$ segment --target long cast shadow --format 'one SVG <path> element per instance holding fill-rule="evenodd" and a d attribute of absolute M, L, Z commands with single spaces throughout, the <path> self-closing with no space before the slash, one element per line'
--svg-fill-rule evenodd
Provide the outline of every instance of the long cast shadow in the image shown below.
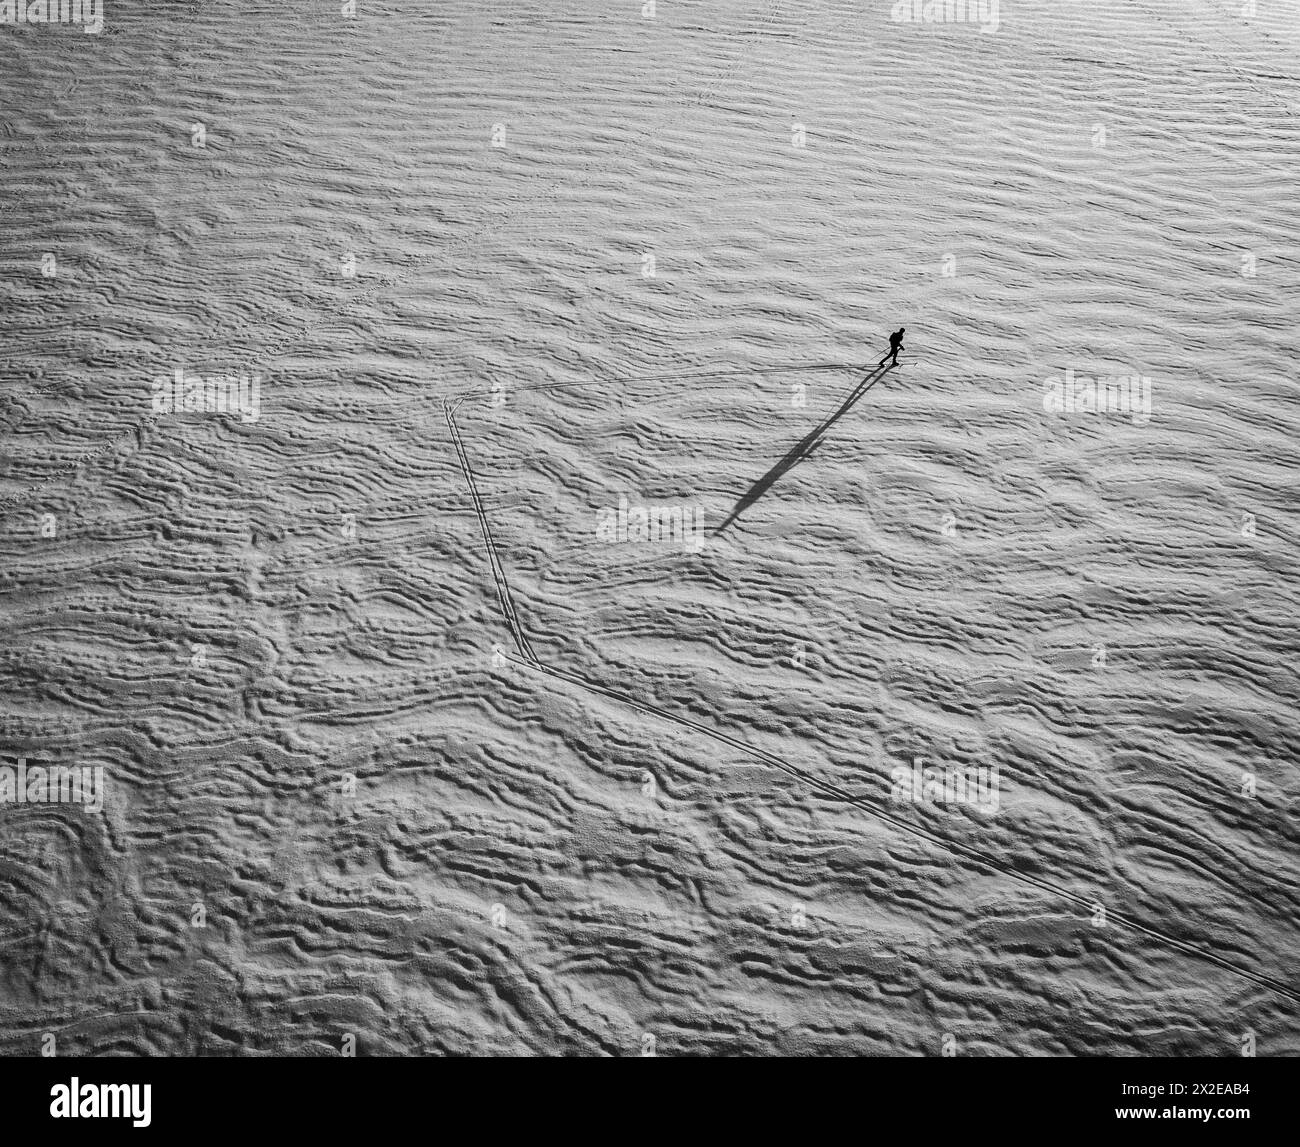
<path fill-rule="evenodd" d="M 768 489 L 788 471 L 811 454 L 827 431 L 857 403 L 864 394 L 893 367 L 889 366 L 879 366 L 862 380 L 838 409 L 819 424 L 794 446 L 764 475 L 758 479 L 746 494 L 741 498 L 721 525 L 709 531 L 710 535 L 717 536 L 766 493 Z"/>

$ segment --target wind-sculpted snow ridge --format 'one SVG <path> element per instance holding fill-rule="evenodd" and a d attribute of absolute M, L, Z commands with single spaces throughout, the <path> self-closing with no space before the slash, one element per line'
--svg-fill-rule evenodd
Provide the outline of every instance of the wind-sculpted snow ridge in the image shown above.
<path fill-rule="evenodd" d="M 280 5 L 245 13 L 107 4 L 104 31 L 3 30 L 0 146 L 8 187 L 0 283 L 9 367 L 0 395 L 0 770 L 57 778 L 81 800 L 0 802 L 0 1054 L 438 1054 L 1295 1055 L 1300 604 L 1295 201 L 1298 24 L 1276 3 L 1247 20 L 1226 0 L 1002 3 L 998 30 L 891 20 L 892 3 L 626 4 L 419 5 L 388 0 L 345 21 L 335 5 Z M 208 387 L 258 376 L 258 407 L 156 410 L 154 386 L 179 373 Z M 888 332 L 903 324 L 907 349 L 871 386 Z"/>

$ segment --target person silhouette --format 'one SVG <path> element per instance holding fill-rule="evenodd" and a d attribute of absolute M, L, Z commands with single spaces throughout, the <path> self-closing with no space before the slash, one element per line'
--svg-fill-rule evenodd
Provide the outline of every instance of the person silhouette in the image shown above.
<path fill-rule="evenodd" d="M 891 333 L 890 338 L 890 353 L 883 358 L 878 365 L 883 366 L 888 359 L 891 365 L 897 365 L 897 357 L 900 350 L 904 349 L 902 340 L 905 331 L 905 327 L 900 327 L 898 331 Z"/>

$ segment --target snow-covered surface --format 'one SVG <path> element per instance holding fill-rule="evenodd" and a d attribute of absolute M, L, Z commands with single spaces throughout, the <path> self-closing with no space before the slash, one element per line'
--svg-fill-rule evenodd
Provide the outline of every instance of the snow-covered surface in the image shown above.
<path fill-rule="evenodd" d="M 1296 1053 L 1298 619 L 1300 14 L 1295 3 L 1150 0 L 1001 3 L 997 28 L 892 21 L 889 3 L 607 3 L 400 3 L 233 5 L 107 5 L 104 30 L 0 27 L 4 344 L 2 761 L 104 768 L 104 809 L 0 806 L 0 1050 L 31 1055 L 46 1031 L 70 1051 L 335 1053 L 350 1032 L 362 1052 L 835 1053 L 1232 1055 L 1251 1032 L 1262 1055 Z M 175 372 L 261 372 L 257 416 L 155 412 L 150 383 Z M 899 800 L 894 773 L 918 767 L 997 769 L 997 808 Z M 1065 376 L 1149 378 L 1150 414 L 1046 410 L 1043 396 Z M 636 506 L 676 509 L 708 536 L 635 541 Z M 908 328 L 898 368 L 873 371 L 897 326 Z M 485 516 L 479 517 L 450 427 L 458 428 Z"/>

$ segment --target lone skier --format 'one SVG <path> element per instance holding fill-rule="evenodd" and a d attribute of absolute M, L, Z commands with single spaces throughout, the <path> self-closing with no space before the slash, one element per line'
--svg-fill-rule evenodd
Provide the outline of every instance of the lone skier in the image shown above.
<path fill-rule="evenodd" d="M 903 344 L 903 335 L 905 331 L 905 327 L 901 327 L 898 331 L 891 333 L 890 338 L 890 353 L 885 356 L 877 366 L 883 366 L 887 360 L 893 365 L 897 365 L 897 357 L 900 350 L 904 349 Z"/>

